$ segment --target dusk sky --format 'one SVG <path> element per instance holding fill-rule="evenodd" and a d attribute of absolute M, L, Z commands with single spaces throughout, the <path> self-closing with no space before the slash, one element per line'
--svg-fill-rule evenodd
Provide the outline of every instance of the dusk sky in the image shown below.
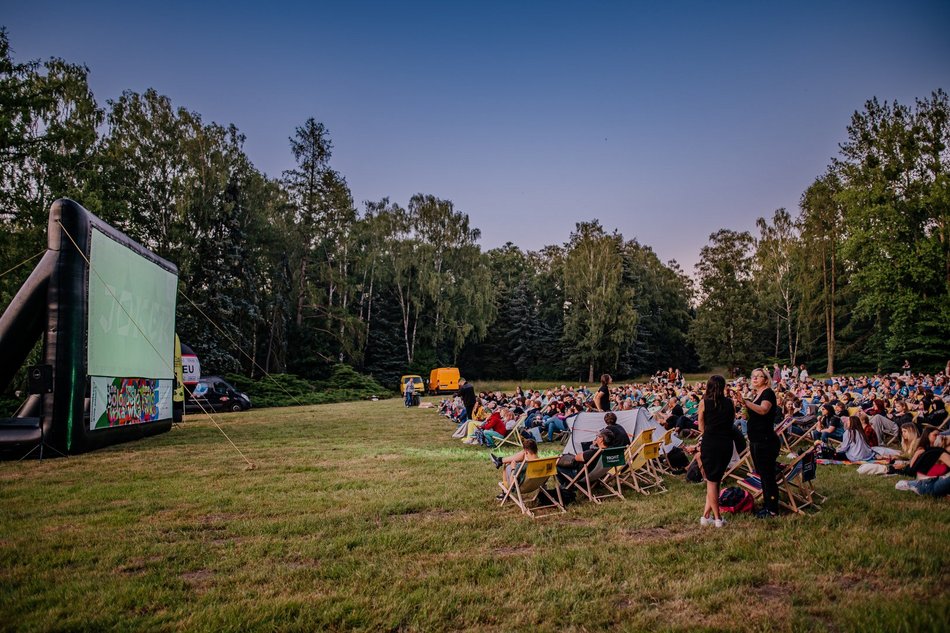
<path fill-rule="evenodd" d="M 211 122 L 234 123 L 247 137 L 245 149 L 257 167 L 275 178 L 293 165 L 287 138 L 310 116 L 326 124 L 335 147 L 331 165 L 346 177 L 358 206 L 385 196 L 404 206 L 417 191 L 451 200 L 482 232 L 482 246 L 489 249 L 510 241 L 528 250 L 566 241 L 576 222 L 598 218 L 605 227 L 652 246 L 664 261 L 675 257 L 690 273 L 710 233 L 722 227 L 753 231 L 755 219 L 783 206 L 797 213 L 800 195 L 836 154 L 852 113 L 872 97 L 909 104 L 939 88 L 950 89 L 950 2 L 713 2 L 624 3 L 616 2 L 485 2 L 186 3 L 0 2 L 0 23 L 7 28 L 16 61 L 55 56 L 90 67 L 92 88 L 101 105 L 128 89 L 140 92 L 152 87 Z"/>

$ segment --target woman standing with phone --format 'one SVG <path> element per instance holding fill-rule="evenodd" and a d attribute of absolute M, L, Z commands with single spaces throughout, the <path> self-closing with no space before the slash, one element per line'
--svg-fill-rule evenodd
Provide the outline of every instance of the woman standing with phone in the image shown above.
<path fill-rule="evenodd" d="M 748 412 L 748 437 L 751 456 L 755 469 L 761 480 L 764 502 L 762 509 L 756 514 L 757 518 L 767 518 L 776 516 L 778 512 L 778 487 L 776 481 L 776 462 L 780 449 L 780 441 L 774 430 L 777 407 L 776 395 L 770 386 L 771 378 L 764 369 L 758 368 L 752 371 L 751 380 L 753 393 L 751 399 L 739 398 L 735 404 L 739 407 L 745 406 Z"/>

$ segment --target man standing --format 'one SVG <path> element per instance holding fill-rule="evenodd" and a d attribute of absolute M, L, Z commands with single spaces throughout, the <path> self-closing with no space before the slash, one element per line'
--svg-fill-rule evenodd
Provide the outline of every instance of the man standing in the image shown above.
<path fill-rule="evenodd" d="M 461 399 L 465 408 L 465 412 L 463 414 L 463 421 L 470 420 L 474 411 L 476 397 L 474 387 L 463 378 L 459 378 L 459 389 L 457 394 Z"/>

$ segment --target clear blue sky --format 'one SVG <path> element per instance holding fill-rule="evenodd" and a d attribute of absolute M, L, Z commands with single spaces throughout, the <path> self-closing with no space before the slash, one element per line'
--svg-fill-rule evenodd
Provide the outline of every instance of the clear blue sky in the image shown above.
<path fill-rule="evenodd" d="M 851 113 L 872 97 L 909 104 L 937 88 L 950 89 L 950 2 L 729 2 L 572 2 L 411 2 L 245 3 L 15 2 L 0 0 L 0 24 L 7 26 L 16 60 L 57 56 L 90 67 L 92 87 L 101 104 L 128 89 L 140 92 L 152 87 L 210 121 L 236 124 L 247 137 L 246 149 L 254 164 L 273 177 L 293 165 L 287 138 L 311 115 L 328 127 L 336 149 L 331 164 L 347 178 L 358 204 L 386 196 L 402 205 L 417 191 L 449 199 L 482 230 L 484 248 L 496 247 L 509 240 L 528 250 L 565 241 L 577 221 L 598 218 L 604 226 L 653 246 L 662 259 L 677 259 L 690 271 L 710 233 L 722 227 L 753 230 L 755 219 L 783 206 L 796 211 L 801 192 L 822 173 L 843 138 Z"/>

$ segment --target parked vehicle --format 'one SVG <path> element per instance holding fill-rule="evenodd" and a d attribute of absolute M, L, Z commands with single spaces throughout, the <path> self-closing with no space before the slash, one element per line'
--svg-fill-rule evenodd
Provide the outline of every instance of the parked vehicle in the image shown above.
<path fill-rule="evenodd" d="M 238 391 L 235 387 L 219 376 L 207 376 L 201 378 L 192 389 L 187 390 L 185 406 L 186 412 L 192 413 L 206 411 L 243 411 L 252 407 L 251 402 L 247 394 Z"/>
<path fill-rule="evenodd" d="M 459 388 L 459 382 L 460 374 L 458 368 L 439 368 L 431 370 L 429 381 L 429 394 L 434 395 L 446 393 L 455 393 Z"/>
<path fill-rule="evenodd" d="M 414 389 L 417 394 L 422 394 L 425 390 L 425 385 L 421 376 L 417 375 L 403 375 L 400 379 L 400 394 L 405 395 L 407 383 L 411 381 L 413 385 Z"/>

